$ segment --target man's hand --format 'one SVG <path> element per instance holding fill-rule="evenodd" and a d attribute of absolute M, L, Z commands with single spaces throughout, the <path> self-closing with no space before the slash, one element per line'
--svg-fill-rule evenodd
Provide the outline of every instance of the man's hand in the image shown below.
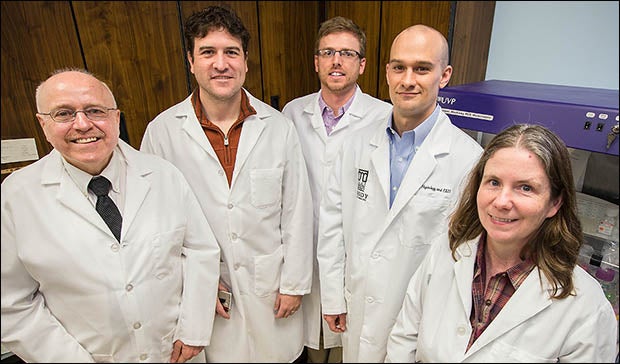
<path fill-rule="evenodd" d="M 346 318 L 347 314 L 346 313 L 342 313 L 340 314 L 332 315 L 324 314 L 323 316 L 326 322 L 328 323 L 330 330 L 336 333 L 341 333 L 346 331 Z"/>
<path fill-rule="evenodd" d="M 290 295 L 282 294 L 278 293 L 274 306 L 274 312 L 276 318 L 286 318 L 296 313 L 299 308 L 300 308 L 302 300 L 302 295 Z"/>
<path fill-rule="evenodd" d="M 216 297 L 216 314 L 217 314 L 226 319 L 230 319 L 230 314 L 226 311 L 221 302 L 220 302 L 218 297 Z M 225 291 L 229 292 L 232 290 L 225 285 L 221 282 L 219 282 L 218 287 L 218 291 Z"/>
<path fill-rule="evenodd" d="M 181 340 L 176 340 L 173 345 L 173 351 L 171 355 L 170 362 L 173 363 L 183 363 L 199 354 L 203 350 L 204 346 L 192 346 L 184 344 Z"/>

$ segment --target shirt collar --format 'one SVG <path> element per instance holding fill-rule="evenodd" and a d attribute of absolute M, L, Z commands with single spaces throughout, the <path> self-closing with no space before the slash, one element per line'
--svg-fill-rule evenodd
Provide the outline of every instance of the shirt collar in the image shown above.
<path fill-rule="evenodd" d="M 109 163 L 99 175 L 106 177 L 111 183 L 111 190 L 117 193 L 120 193 L 120 174 L 121 162 L 120 164 L 121 154 L 118 145 L 114 150 Z M 86 172 L 72 165 L 63 158 L 62 161 L 66 171 L 82 193 L 86 196 L 88 195 L 88 185 L 93 176 Z"/>
<path fill-rule="evenodd" d="M 418 150 L 436 123 L 438 119 L 441 109 L 442 108 L 437 104 L 432 114 L 422 122 L 422 123 L 412 130 L 405 133 L 413 132 L 414 136 L 414 147 L 416 151 Z M 391 141 L 398 134 L 393 127 L 393 112 L 387 120 L 386 132 Z"/>
<path fill-rule="evenodd" d="M 198 120 L 203 127 L 211 122 L 207 118 L 206 113 L 203 112 L 203 108 L 200 99 L 200 89 L 196 88 L 192 93 L 191 98 L 191 102 L 195 113 Z M 250 100 L 243 88 L 239 91 L 241 92 L 240 113 L 238 118 L 235 124 L 248 118 L 249 116 L 257 114 L 256 110 L 251 106 Z"/>
<path fill-rule="evenodd" d="M 344 105 L 337 110 L 337 114 L 334 114 L 334 117 L 337 119 L 341 117 L 349 108 L 352 104 L 354 99 L 357 92 L 355 92 Z M 319 107 L 321 111 L 322 115 L 325 115 L 326 109 L 331 110 L 331 109 L 326 103 L 322 95 L 322 91 L 320 91 L 319 94 Z"/>
<path fill-rule="evenodd" d="M 505 271 L 506 274 L 509 279 L 515 290 L 518 289 L 528 275 L 535 266 L 533 262 L 530 257 L 529 257 L 524 260 L 510 268 Z M 483 234 L 480 238 L 476 255 L 476 264 L 475 271 L 479 271 L 480 267 L 486 267 L 486 261 L 485 257 L 486 247 L 486 234 Z"/>

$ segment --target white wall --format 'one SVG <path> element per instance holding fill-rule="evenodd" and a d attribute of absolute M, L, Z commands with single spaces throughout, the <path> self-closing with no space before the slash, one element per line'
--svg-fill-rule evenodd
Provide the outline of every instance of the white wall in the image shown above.
<path fill-rule="evenodd" d="M 497 1 L 496 5 L 487 67 L 486 80 L 496 79 L 503 80 L 610 89 L 618 90 L 619 78 L 619 1 Z"/>

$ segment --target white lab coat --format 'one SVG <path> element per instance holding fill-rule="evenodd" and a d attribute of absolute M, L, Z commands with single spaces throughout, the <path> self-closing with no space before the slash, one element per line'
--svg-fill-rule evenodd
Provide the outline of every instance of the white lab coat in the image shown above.
<path fill-rule="evenodd" d="M 573 272 L 576 295 L 559 300 L 550 298 L 551 282 L 535 267 L 493 321 L 477 339 L 469 350 L 465 352 L 472 330 L 469 318 L 472 310 L 472 279 L 479 237 L 457 247 L 457 262 L 452 258 L 447 233 L 439 237 L 409 285 L 402 309 L 393 328 L 388 341 L 386 362 L 527 362 L 531 363 L 570 362 L 592 363 L 597 362 L 614 362 L 616 357 L 618 326 L 613 309 L 596 280 L 577 265 Z"/>
<path fill-rule="evenodd" d="M 55 149 L 40 160 L 8 176 L 2 183 L 1 219 L 2 223 L 1 270 L 2 344 L 28 362 L 169 362 L 174 339 L 182 339 L 187 345 L 208 345 L 211 335 L 217 290 L 219 250 L 213 234 L 190 187 L 180 172 L 167 161 L 139 152 L 120 140 L 115 153 L 122 153 L 127 163 L 127 171 L 121 240 L 119 244 L 91 203 L 66 172 L 60 155 Z"/>
<path fill-rule="evenodd" d="M 330 136 L 327 135 L 319 105 L 319 92 L 315 93 L 292 100 L 283 109 L 283 114 L 294 122 L 299 135 L 308 171 L 312 193 L 314 225 L 313 234 L 314 249 L 313 254 L 314 259 L 312 292 L 304 297 L 302 306 L 304 318 L 305 332 L 305 345 L 316 350 L 319 350 L 320 329 L 323 324 L 324 348 L 341 346 L 340 334 L 336 334 L 329 329 L 327 324 L 322 318 L 320 303 L 320 287 L 318 265 L 316 258 L 316 245 L 318 230 L 318 224 L 319 206 L 323 187 L 330 168 L 344 140 L 357 130 L 372 124 L 384 124 L 392 109 L 391 104 L 382 101 L 364 93 L 357 85 L 353 101 L 347 111 L 340 120 Z"/>
<path fill-rule="evenodd" d="M 273 310 L 277 293 L 302 295 L 310 293 L 312 274 L 312 203 L 307 173 L 298 137 L 293 124 L 279 112 L 249 94 L 250 103 L 257 113 L 244 121 L 230 188 L 225 173 L 193 110 L 190 97 L 158 115 L 148 126 L 140 149 L 157 154 L 173 162 L 185 175 L 195 192 L 214 231 L 222 252 L 221 280 L 232 289 L 233 302 L 229 320 L 216 316 L 211 345 L 205 349 L 208 362 L 284 362 L 296 360 L 303 349 L 303 316 L 299 313 L 286 318 L 276 319 Z"/>
<path fill-rule="evenodd" d="M 322 309 L 324 314 L 347 313 L 346 330 L 343 334 L 343 362 L 384 362 L 387 337 L 399 311 L 410 279 L 428 250 L 432 239 L 446 229 L 448 217 L 458 199 L 460 186 L 483 150 L 472 138 L 453 125 L 442 111 L 438 120 L 413 158 L 391 208 L 388 203 L 390 194 L 389 141 L 386 131 L 387 122 L 377 127 L 370 127 L 346 141 L 330 175 L 320 208 L 319 235 L 317 254 L 320 272 Z"/>

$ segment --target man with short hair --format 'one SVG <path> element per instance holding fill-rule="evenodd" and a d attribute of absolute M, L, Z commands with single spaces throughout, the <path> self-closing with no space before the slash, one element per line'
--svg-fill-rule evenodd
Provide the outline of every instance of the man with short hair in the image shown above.
<path fill-rule="evenodd" d="M 320 286 L 318 268 L 316 257 L 316 239 L 318 227 L 319 204 L 325 179 L 343 141 L 356 131 L 373 124 L 384 123 L 391 110 L 391 105 L 362 92 L 357 83 L 358 78 L 364 71 L 366 64 L 366 36 L 362 29 L 350 19 L 338 16 L 321 23 L 315 45 L 314 66 L 322 87 L 318 92 L 291 100 L 283 109 L 283 114 L 293 120 L 300 138 L 311 184 L 314 213 L 314 253 L 312 257 L 314 268 L 313 286 L 311 294 L 304 296 L 302 308 L 305 322 L 305 341 L 309 363 L 342 363 L 342 355 L 340 334 L 330 331 L 322 317 L 320 303 Z"/>
<path fill-rule="evenodd" d="M 175 167 L 161 158 L 137 151 L 119 139 L 120 112 L 109 86 L 82 69 L 64 69 L 56 72 L 39 86 L 36 92 L 37 118 L 47 139 L 54 148 L 50 153 L 32 164 L 12 173 L 2 182 L 1 207 L 1 276 L 2 344 L 26 362 L 184 362 L 193 358 L 204 361 L 203 347 L 209 345 L 213 326 L 219 271 L 220 252 L 213 233 L 187 181 Z"/>
<path fill-rule="evenodd" d="M 381 125 L 365 128 L 345 141 L 329 176 L 320 209 L 317 257 L 320 271 L 322 310 L 331 330 L 342 333 L 344 362 L 383 362 L 386 354 L 387 337 L 401 307 L 409 280 L 425 255 L 433 238 L 447 229 L 447 218 L 458 199 L 460 185 L 483 150 L 474 139 L 452 124 L 437 102 L 438 91 L 447 85 L 453 70 L 448 63 L 448 42 L 439 31 L 424 25 L 415 25 L 404 30 L 393 40 L 386 72 L 393 109 L 392 114 Z"/>
<path fill-rule="evenodd" d="M 191 15 L 185 23 L 187 58 L 198 85 L 189 97 L 158 115 L 147 127 L 141 148 L 170 160 L 183 172 L 194 190 L 215 233 L 222 252 L 220 289 L 232 293 L 232 305 L 228 312 L 218 303 L 211 344 L 205 350 L 208 362 L 293 362 L 303 351 L 303 317 L 299 311 L 303 295 L 311 293 L 312 263 L 308 258 L 312 253 L 311 198 L 307 173 L 298 137 L 293 124 L 278 111 L 249 94 L 242 86 L 247 70 L 249 33 L 237 15 L 228 8 L 211 6 Z"/>

